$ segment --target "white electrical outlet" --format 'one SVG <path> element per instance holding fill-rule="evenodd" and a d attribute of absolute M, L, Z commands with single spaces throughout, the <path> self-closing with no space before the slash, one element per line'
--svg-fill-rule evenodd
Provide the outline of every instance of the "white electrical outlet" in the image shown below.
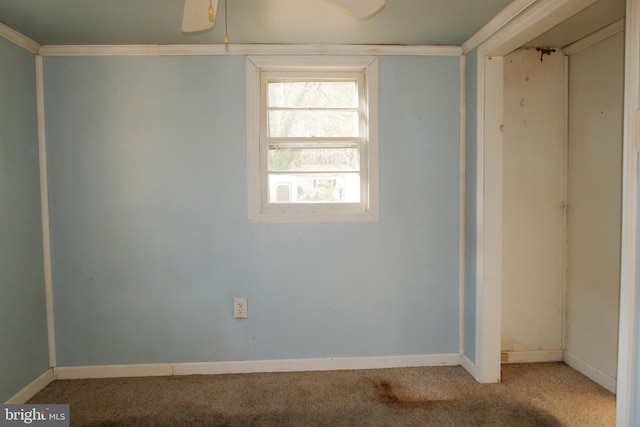
<path fill-rule="evenodd" d="M 245 297 L 241 298 L 234 298 L 234 318 L 237 319 L 243 319 L 248 317 L 248 310 L 247 299 L 248 298 Z"/>

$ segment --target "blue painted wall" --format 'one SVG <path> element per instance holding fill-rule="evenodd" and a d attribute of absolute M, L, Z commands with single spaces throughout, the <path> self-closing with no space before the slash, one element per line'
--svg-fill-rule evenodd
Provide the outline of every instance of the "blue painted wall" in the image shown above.
<path fill-rule="evenodd" d="M 466 55 L 465 66 L 466 96 L 465 175 L 465 253 L 464 266 L 465 270 L 464 301 L 464 349 L 463 354 L 471 361 L 475 363 L 476 357 L 476 267 L 477 226 L 476 222 L 477 212 L 477 92 L 478 55 L 476 48 Z"/>
<path fill-rule="evenodd" d="M 54 292 L 59 366 L 106 364 L 243 360 L 458 353 L 459 65 L 458 57 L 380 57 L 380 222 L 351 224 L 249 224 L 247 218 L 245 67 L 243 56 L 218 57 L 45 57 L 45 84 Z M 232 319 L 232 297 L 248 296 L 249 319 Z"/>
<path fill-rule="evenodd" d="M 4 402 L 47 370 L 49 366 L 48 354 L 41 219 L 35 74 L 35 62 L 34 55 L 0 37 L 0 251 L 0 402 Z"/>

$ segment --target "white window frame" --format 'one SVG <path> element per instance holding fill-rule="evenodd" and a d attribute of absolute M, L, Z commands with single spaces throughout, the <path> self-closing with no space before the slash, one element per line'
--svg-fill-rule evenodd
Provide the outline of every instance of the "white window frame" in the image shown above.
<path fill-rule="evenodd" d="M 369 222 L 378 221 L 378 62 L 376 57 L 366 56 L 246 56 L 247 138 L 248 211 L 250 223 L 303 223 L 326 222 Z M 360 147 L 360 161 L 361 203 L 268 203 L 268 187 L 265 109 L 266 109 L 264 75 L 271 73 L 290 73 L 292 77 L 301 73 L 317 73 L 318 78 L 327 77 L 330 73 L 337 77 L 345 73 L 361 73 L 363 88 L 360 101 L 364 107 L 363 132 L 364 141 Z"/>

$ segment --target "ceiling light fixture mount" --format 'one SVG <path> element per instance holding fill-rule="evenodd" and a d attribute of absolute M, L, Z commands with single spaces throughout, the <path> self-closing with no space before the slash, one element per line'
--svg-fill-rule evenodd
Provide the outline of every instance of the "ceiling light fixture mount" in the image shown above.
<path fill-rule="evenodd" d="M 215 19 L 215 10 L 213 6 L 212 0 L 210 0 L 210 3 L 208 9 L 209 22 L 212 23 L 214 23 Z"/>

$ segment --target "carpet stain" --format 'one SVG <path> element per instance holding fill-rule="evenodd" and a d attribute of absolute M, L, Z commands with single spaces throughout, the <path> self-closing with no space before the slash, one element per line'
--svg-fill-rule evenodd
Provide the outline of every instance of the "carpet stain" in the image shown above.
<path fill-rule="evenodd" d="M 388 380 L 378 380 L 373 382 L 376 393 L 373 402 L 387 406 L 395 410 L 406 410 L 427 411 L 423 413 L 433 415 L 439 420 L 432 425 L 439 425 L 439 421 L 446 425 L 495 426 L 542 427 L 562 427 L 561 423 L 547 412 L 532 405 L 513 401 L 505 401 L 490 394 L 479 396 L 462 394 L 456 399 L 431 399 L 419 394 L 412 388 L 402 383 Z"/>
<path fill-rule="evenodd" d="M 406 408 L 426 406 L 435 402 L 448 402 L 441 400 L 433 400 L 418 396 L 408 387 L 401 383 L 396 383 L 386 380 L 373 382 L 377 392 L 376 401 L 379 403 L 396 407 L 402 407 Z"/>

